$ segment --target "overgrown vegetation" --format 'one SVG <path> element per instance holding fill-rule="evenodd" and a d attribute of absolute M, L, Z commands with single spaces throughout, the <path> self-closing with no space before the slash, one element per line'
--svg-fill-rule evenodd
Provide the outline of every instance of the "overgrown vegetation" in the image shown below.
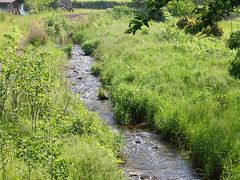
<path fill-rule="evenodd" d="M 29 28 L 23 27 L 17 23 L 0 37 L 0 145 L 0 169 L 1 179 L 101 179 L 123 179 L 123 174 L 118 167 L 118 155 L 122 142 L 120 136 L 112 132 L 111 129 L 104 125 L 97 115 L 91 112 L 87 111 L 79 99 L 71 94 L 68 89 L 65 81 L 63 64 L 66 64 L 67 57 L 71 52 L 71 46 L 64 44 L 68 41 L 67 36 L 65 41 L 57 40 L 61 33 L 67 34 L 70 23 L 65 19 L 63 20 L 61 16 L 51 14 L 38 16 L 24 17 L 11 17 L 12 20 L 21 19 L 19 22 L 29 26 Z M 66 48 L 59 48 L 56 42 L 63 45 Z M 12 25 L 10 20 L 5 26 Z M 29 22 L 30 17 L 34 22 Z M 25 17 L 29 20 L 25 21 Z"/>
<path fill-rule="evenodd" d="M 95 50 L 95 56 L 101 63 L 101 78 L 104 84 L 110 87 L 110 92 L 116 116 L 119 122 L 123 124 L 130 123 L 137 123 L 145 121 L 164 138 L 178 145 L 187 152 L 197 167 L 200 167 L 204 176 L 209 178 L 234 179 L 238 179 L 240 173 L 239 168 L 240 156 L 239 135 L 240 130 L 239 117 L 239 81 L 229 75 L 229 62 L 235 57 L 235 52 L 228 49 L 225 40 L 212 37 L 199 37 L 186 34 L 182 31 L 175 28 L 175 19 L 169 20 L 164 23 L 152 23 L 150 30 L 146 33 L 137 33 L 135 36 L 124 34 L 125 29 L 127 26 L 129 17 L 117 20 L 110 14 L 101 15 L 97 14 L 89 18 L 90 20 L 81 25 L 81 34 L 89 41 L 98 41 L 99 43 Z M 239 71 L 238 56 L 232 65 L 237 67 L 236 71 Z"/>

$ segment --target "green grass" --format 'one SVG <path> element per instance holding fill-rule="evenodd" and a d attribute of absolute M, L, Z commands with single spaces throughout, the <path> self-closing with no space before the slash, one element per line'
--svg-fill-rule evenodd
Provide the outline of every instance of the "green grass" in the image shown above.
<path fill-rule="evenodd" d="M 128 18 L 115 18 L 109 14 L 103 15 L 94 15 L 90 17 L 91 21 L 86 21 L 81 25 L 81 29 L 78 33 L 83 35 L 89 41 L 98 41 L 98 46 L 94 53 L 97 59 L 102 63 L 101 76 L 102 81 L 106 86 L 110 86 L 110 91 L 116 116 L 119 122 L 124 124 L 145 121 L 164 138 L 174 143 L 176 143 L 187 152 L 197 167 L 200 167 L 204 176 L 212 178 L 220 177 L 223 179 L 238 179 L 240 173 L 239 169 L 240 155 L 240 142 L 239 135 L 240 129 L 239 112 L 239 96 L 240 92 L 239 81 L 231 77 L 228 73 L 229 63 L 234 58 L 235 52 L 227 49 L 225 39 L 206 38 L 187 35 L 184 32 L 177 30 L 174 23 L 170 21 L 158 24 L 152 23 L 151 28 L 140 31 L 134 36 L 124 34 L 129 22 Z"/>
<path fill-rule="evenodd" d="M 220 22 L 220 26 L 223 28 L 224 32 L 224 36 L 225 38 L 229 38 L 230 34 L 233 32 L 240 30 L 240 18 L 236 18 L 238 19 L 228 20 L 230 21 L 224 21 Z"/>
<path fill-rule="evenodd" d="M 66 70 L 67 56 L 64 52 L 64 48 L 60 48 L 58 42 L 63 47 L 69 48 L 70 46 L 66 31 L 70 29 L 70 23 L 58 14 L 47 13 L 34 16 L 19 17 L 7 15 L 3 23 L 0 23 L 1 34 L 0 39 L 0 63 L 3 67 L 0 73 L 0 179 L 100 179 L 123 179 L 123 171 L 117 166 L 120 161 L 118 156 L 122 143 L 122 138 L 103 123 L 101 119 L 94 113 L 87 110 L 77 97 L 70 93 L 66 80 L 64 76 Z M 32 36 L 28 31 L 32 25 L 31 21 L 42 23 L 46 26 L 37 27 L 39 32 L 44 31 L 48 32 L 48 40 L 46 43 L 30 45 L 27 40 Z M 49 23 L 52 18 L 54 23 Z M 37 33 L 35 37 L 39 37 Z M 8 34 L 6 37 L 4 33 Z"/>

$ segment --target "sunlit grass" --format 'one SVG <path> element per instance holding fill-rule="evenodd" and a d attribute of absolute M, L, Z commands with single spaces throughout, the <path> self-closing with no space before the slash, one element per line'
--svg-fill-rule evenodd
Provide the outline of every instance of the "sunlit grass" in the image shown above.
<path fill-rule="evenodd" d="M 114 106 L 115 114 L 120 123 L 132 123 L 144 120 L 155 130 L 160 133 L 162 137 L 179 145 L 187 150 L 195 163 L 202 168 L 204 174 L 211 177 L 230 176 L 237 172 L 239 159 L 239 137 L 240 126 L 239 122 L 239 103 L 237 103 L 240 92 L 239 85 L 239 81 L 233 78 L 228 74 L 229 62 L 234 58 L 235 52 L 228 49 L 226 46 L 225 38 L 219 39 L 210 37 L 196 36 L 189 35 L 182 31 L 177 29 L 175 25 L 175 20 L 171 20 L 164 23 L 152 23 L 149 29 L 137 32 L 136 36 L 124 34 L 125 30 L 128 28 L 129 18 L 115 18 L 109 15 L 95 16 L 91 17 L 92 22 L 87 22 L 79 32 L 92 41 L 98 41 L 99 45 L 94 54 L 102 64 L 101 74 L 101 78 L 105 85 L 110 86 L 110 90 Z M 228 22 L 223 22 L 223 27 L 227 28 L 227 34 L 229 34 Z"/>

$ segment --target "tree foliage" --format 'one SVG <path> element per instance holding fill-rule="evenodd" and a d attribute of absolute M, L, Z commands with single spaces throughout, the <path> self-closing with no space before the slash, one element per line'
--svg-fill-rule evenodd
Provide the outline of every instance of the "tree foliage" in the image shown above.
<path fill-rule="evenodd" d="M 196 13 L 199 14 L 199 24 L 202 28 L 203 27 L 211 26 L 220 21 L 225 17 L 230 15 L 230 12 L 233 12 L 239 5 L 240 7 L 240 1 L 238 0 L 211 0 L 211 1 L 204 3 L 204 6 L 195 10 Z"/>
<path fill-rule="evenodd" d="M 126 32 L 127 33 L 131 33 L 135 34 L 137 30 L 141 30 L 142 26 L 146 26 L 149 27 L 149 21 L 151 20 L 155 20 L 160 17 L 163 17 L 163 13 L 162 8 L 168 4 L 171 0 L 148 0 L 146 4 L 147 4 L 147 7 L 145 11 L 137 13 L 137 14 L 134 19 L 133 19 L 130 21 L 129 28 Z"/>
<path fill-rule="evenodd" d="M 199 30 L 201 30 L 206 27 L 215 25 L 216 23 L 220 21 L 225 17 L 230 15 L 230 12 L 234 11 L 236 8 L 240 6 L 240 1 L 232 0 L 208 0 L 210 1 L 205 1 L 201 6 L 194 9 L 193 8 L 193 12 L 197 14 Z M 137 30 L 141 30 L 142 26 L 146 26 L 149 27 L 149 21 L 154 20 L 156 20 L 156 17 L 163 16 L 163 10 L 162 12 L 163 7 L 173 0 L 148 0 L 147 3 L 147 7 L 144 13 L 137 13 L 137 15 L 130 21 L 129 28 L 126 32 L 127 33 L 131 33 L 135 34 Z"/>

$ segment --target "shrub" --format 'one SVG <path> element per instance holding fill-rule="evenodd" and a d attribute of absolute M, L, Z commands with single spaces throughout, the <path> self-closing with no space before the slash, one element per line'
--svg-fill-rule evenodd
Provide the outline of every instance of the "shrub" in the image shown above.
<path fill-rule="evenodd" d="M 82 48 L 84 51 L 86 56 L 87 55 L 92 55 L 95 49 L 97 48 L 98 42 L 94 41 L 87 41 L 83 44 Z"/>
<path fill-rule="evenodd" d="M 98 94 L 99 101 L 100 100 L 105 100 L 109 99 L 106 92 L 103 88 L 100 88 Z"/>
<path fill-rule="evenodd" d="M 196 34 L 202 30 L 200 28 L 197 24 L 197 20 L 194 16 L 193 18 L 188 18 L 188 24 L 185 29 L 185 32 L 192 34 Z"/>
<path fill-rule="evenodd" d="M 33 45 L 38 46 L 38 45 L 42 45 L 46 44 L 48 39 L 47 34 L 44 27 L 41 23 L 36 21 L 37 22 L 33 22 L 30 24 L 29 31 L 27 38 L 27 42 Z"/>
<path fill-rule="evenodd" d="M 229 48 L 232 49 L 240 48 L 240 31 L 236 31 L 236 32 L 231 33 L 229 40 L 227 42 Z"/>
<path fill-rule="evenodd" d="M 203 34 L 206 34 L 208 36 L 221 37 L 223 34 L 224 33 L 222 28 L 220 27 L 216 24 L 212 26 L 203 31 Z"/>
<path fill-rule="evenodd" d="M 67 32 L 68 31 L 70 30 L 71 26 L 71 25 L 68 19 L 65 17 L 61 15 L 57 14 L 51 14 L 49 15 L 43 19 L 47 28 L 48 33 L 52 35 L 58 35 L 63 31 Z"/>
<path fill-rule="evenodd" d="M 180 18 L 178 22 L 176 24 L 179 29 L 185 29 L 185 32 L 187 33 L 194 34 L 198 34 L 196 33 L 200 32 L 200 30 L 198 26 L 197 25 L 197 19 L 194 17 L 190 18 L 186 16 L 185 16 L 181 18 Z"/>
<path fill-rule="evenodd" d="M 240 79 L 240 51 L 239 49 L 234 60 L 230 63 L 229 74 L 234 77 L 238 79 Z"/>
<path fill-rule="evenodd" d="M 64 52 L 68 55 L 69 58 L 72 54 L 72 45 L 67 45 L 63 48 Z"/>
<path fill-rule="evenodd" d="M 82 43 L 86 40 L 85 35 L 82 31 L 79 31 L 73 35 L 72 38 L 73 43 L 81 44 Z"/>
<path fill-rule="evenodd" d="M 93 64 L 91 71 L 92 71 L 92 75 L 99 76 L 101 74 L 102 68 L 102 63 L 101 62 L 97 62 Z"/>
<path fill-rule="evenodd" d="M 187 26 L 189 22 L 188 17 L 184 16 L 186 17 L 181 17 L 176 24 L 179 29 L 183 29 Z"/>
<path fill-rule="evenodd" d="M 186 16 L 182 17 L 181 17 L 176 24 L 179 29 L 185 29 L 186 32 L 192 34 L 196 34 L 201 31 L 197 24 L 197 19 L 193 17 L 194 18 L 190 18 Z M 217 25 L 219 24 L 212 25 L 214 26 L 209 27 L 202 31 L 202 33 L 208 35 L 206 36 L 210 36 L 221 37 L 223 34 L 224 33 L 222 28 Z"/>

